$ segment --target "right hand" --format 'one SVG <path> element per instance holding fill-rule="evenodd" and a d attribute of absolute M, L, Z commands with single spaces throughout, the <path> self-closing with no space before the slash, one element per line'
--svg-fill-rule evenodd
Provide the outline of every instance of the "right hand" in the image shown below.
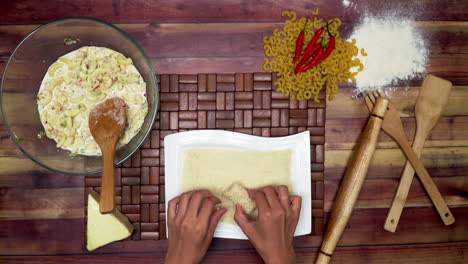
<path fill-rule="evenodd" d="M 295 263 L 295 255 L 293 245 L 293 239 L 295 230 L 299 219 L 301 207 L 301 197 L 296 195 L 289 195 L 287 186 L 268 186 L 256 190 L 253 194 L 253 198 L 257 204 L 258 212 L 258 218 L 254 221 L 250 221 L 240 205 L 236 205 L 236 212 L 234 218 L 237 223 L 250 240 L 260 255 L 267 264 L 274 264 L 278 263 L 285 264 L 291 264 Z"/>

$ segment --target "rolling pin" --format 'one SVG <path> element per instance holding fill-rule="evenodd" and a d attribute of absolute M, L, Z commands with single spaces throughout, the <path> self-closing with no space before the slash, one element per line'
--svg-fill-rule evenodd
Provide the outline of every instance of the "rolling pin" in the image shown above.
<path fill-rule="evenodd" d="M 324 264 L 329 263 L 336 246 L 349 220 L 356 201 L 358 197 L 364 180 L 366 176 L 371 159 L 375 150 L 377 141 L 381 128 L 384 116 L 387 110 L 388 100 L 384 98 L 379 98 L 372 111 L 371 115 L 363 133 L 362 133 L 357 145 L 356 150 L 351 160 L 336 196 L 326 232 L 317 258 L 315 264 Z"/>

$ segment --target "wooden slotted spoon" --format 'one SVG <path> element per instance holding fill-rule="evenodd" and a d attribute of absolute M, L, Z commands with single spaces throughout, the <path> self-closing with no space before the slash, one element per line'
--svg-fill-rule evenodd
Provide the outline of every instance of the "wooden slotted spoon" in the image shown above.
<path fill-rule="evenodd" d="M 92 110 L 89 117 L 89 127 L 92 135 L 99 146 L 102 152 L 103 170 L 102 175 L 101 186 L 100 213 L 111 213 L 115 208 L 115 182 L 114 169 L 115 149 L 126 122 L 126 107 L 125 103 L 121 98 L 113 97 L 102 102 L 96 105 Z"/>

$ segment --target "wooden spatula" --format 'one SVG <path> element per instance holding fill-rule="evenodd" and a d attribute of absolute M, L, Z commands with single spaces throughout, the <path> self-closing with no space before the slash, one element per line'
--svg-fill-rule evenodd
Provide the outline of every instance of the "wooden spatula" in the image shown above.
<path fill-rule="evenodd" d="M 106 100 L 100 103 L 93 108 L 89 117 L 89 127 L 92 135 L 102 151 L 103 168 L 101 186 L 100 213 L 111 213 L 115 208 L 115 190 L 114 167 L 115 149 L 126 122 L 126 106 L 124 101 L 121 98 L 115 97 Z"/>
<path fill-rule="evenodd" d="M 388 135 L 394 139 L 408 159 L 413 167 L 424 188 L 432 201 L 441 219 L 446 226 L 454 223 L 455 219 L 438 189 L 423 164 L 414 151 L 407 139 L 400 117 L 400 112 L 393 103 L 389 101 L 386 115 L 382 124 L 382 128 Z M 378 92 L 376 91 L 369 94 L 367 98 L 371 99 L 365 101 L 369 109 L 372 109 L 373 105 L 379 98 L 385 98 Z"/>
<path fill-rule="evenodd" d="M 417 101 L 415 109 L 415 114 L 417 123 L 417 127 L 412 146 L 414 151 L 419 158 L 425 142 L 430 132 L 437 122 L 443 111 L 448 100 L 452 85 L 449 81 L 437 77 L 429 74 L 424 80 Z M 397 191 L 393 199 L 391 207 L 387 215 L 384 228 L 391 232 L 395 232 L 408 195 L 409 190 L 414 177 L 415 172 L 409 161 L 407 161 L 402 174 Z"/>

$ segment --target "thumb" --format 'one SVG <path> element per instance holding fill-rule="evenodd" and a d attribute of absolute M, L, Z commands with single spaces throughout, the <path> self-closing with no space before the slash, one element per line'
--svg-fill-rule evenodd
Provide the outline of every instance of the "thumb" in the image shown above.
<path fill-rule="evenodd" d="M 253 198 L 255 194 L 259 189 L 247 189 L 247 191 L 249 198 L 253 199 Z"/>
<path fill-rule="evenodd" d="M 250 237 L 253 231 L 253 223 L 250 222 L 243 209 L 241 205 L 237 204 L 236 205 L 236 211 L 234 217 L 234 219 L 236 222 L 247 236 Z"/>
<path fill-rule="evenodd" d="M 220 219 L 226 212 L 228 210 L 225 208 L 220 208 L 213 213 L 210 219 L 210 221 L 208 231 L 209 237 L 213 237 L 215 230 Z"/>

